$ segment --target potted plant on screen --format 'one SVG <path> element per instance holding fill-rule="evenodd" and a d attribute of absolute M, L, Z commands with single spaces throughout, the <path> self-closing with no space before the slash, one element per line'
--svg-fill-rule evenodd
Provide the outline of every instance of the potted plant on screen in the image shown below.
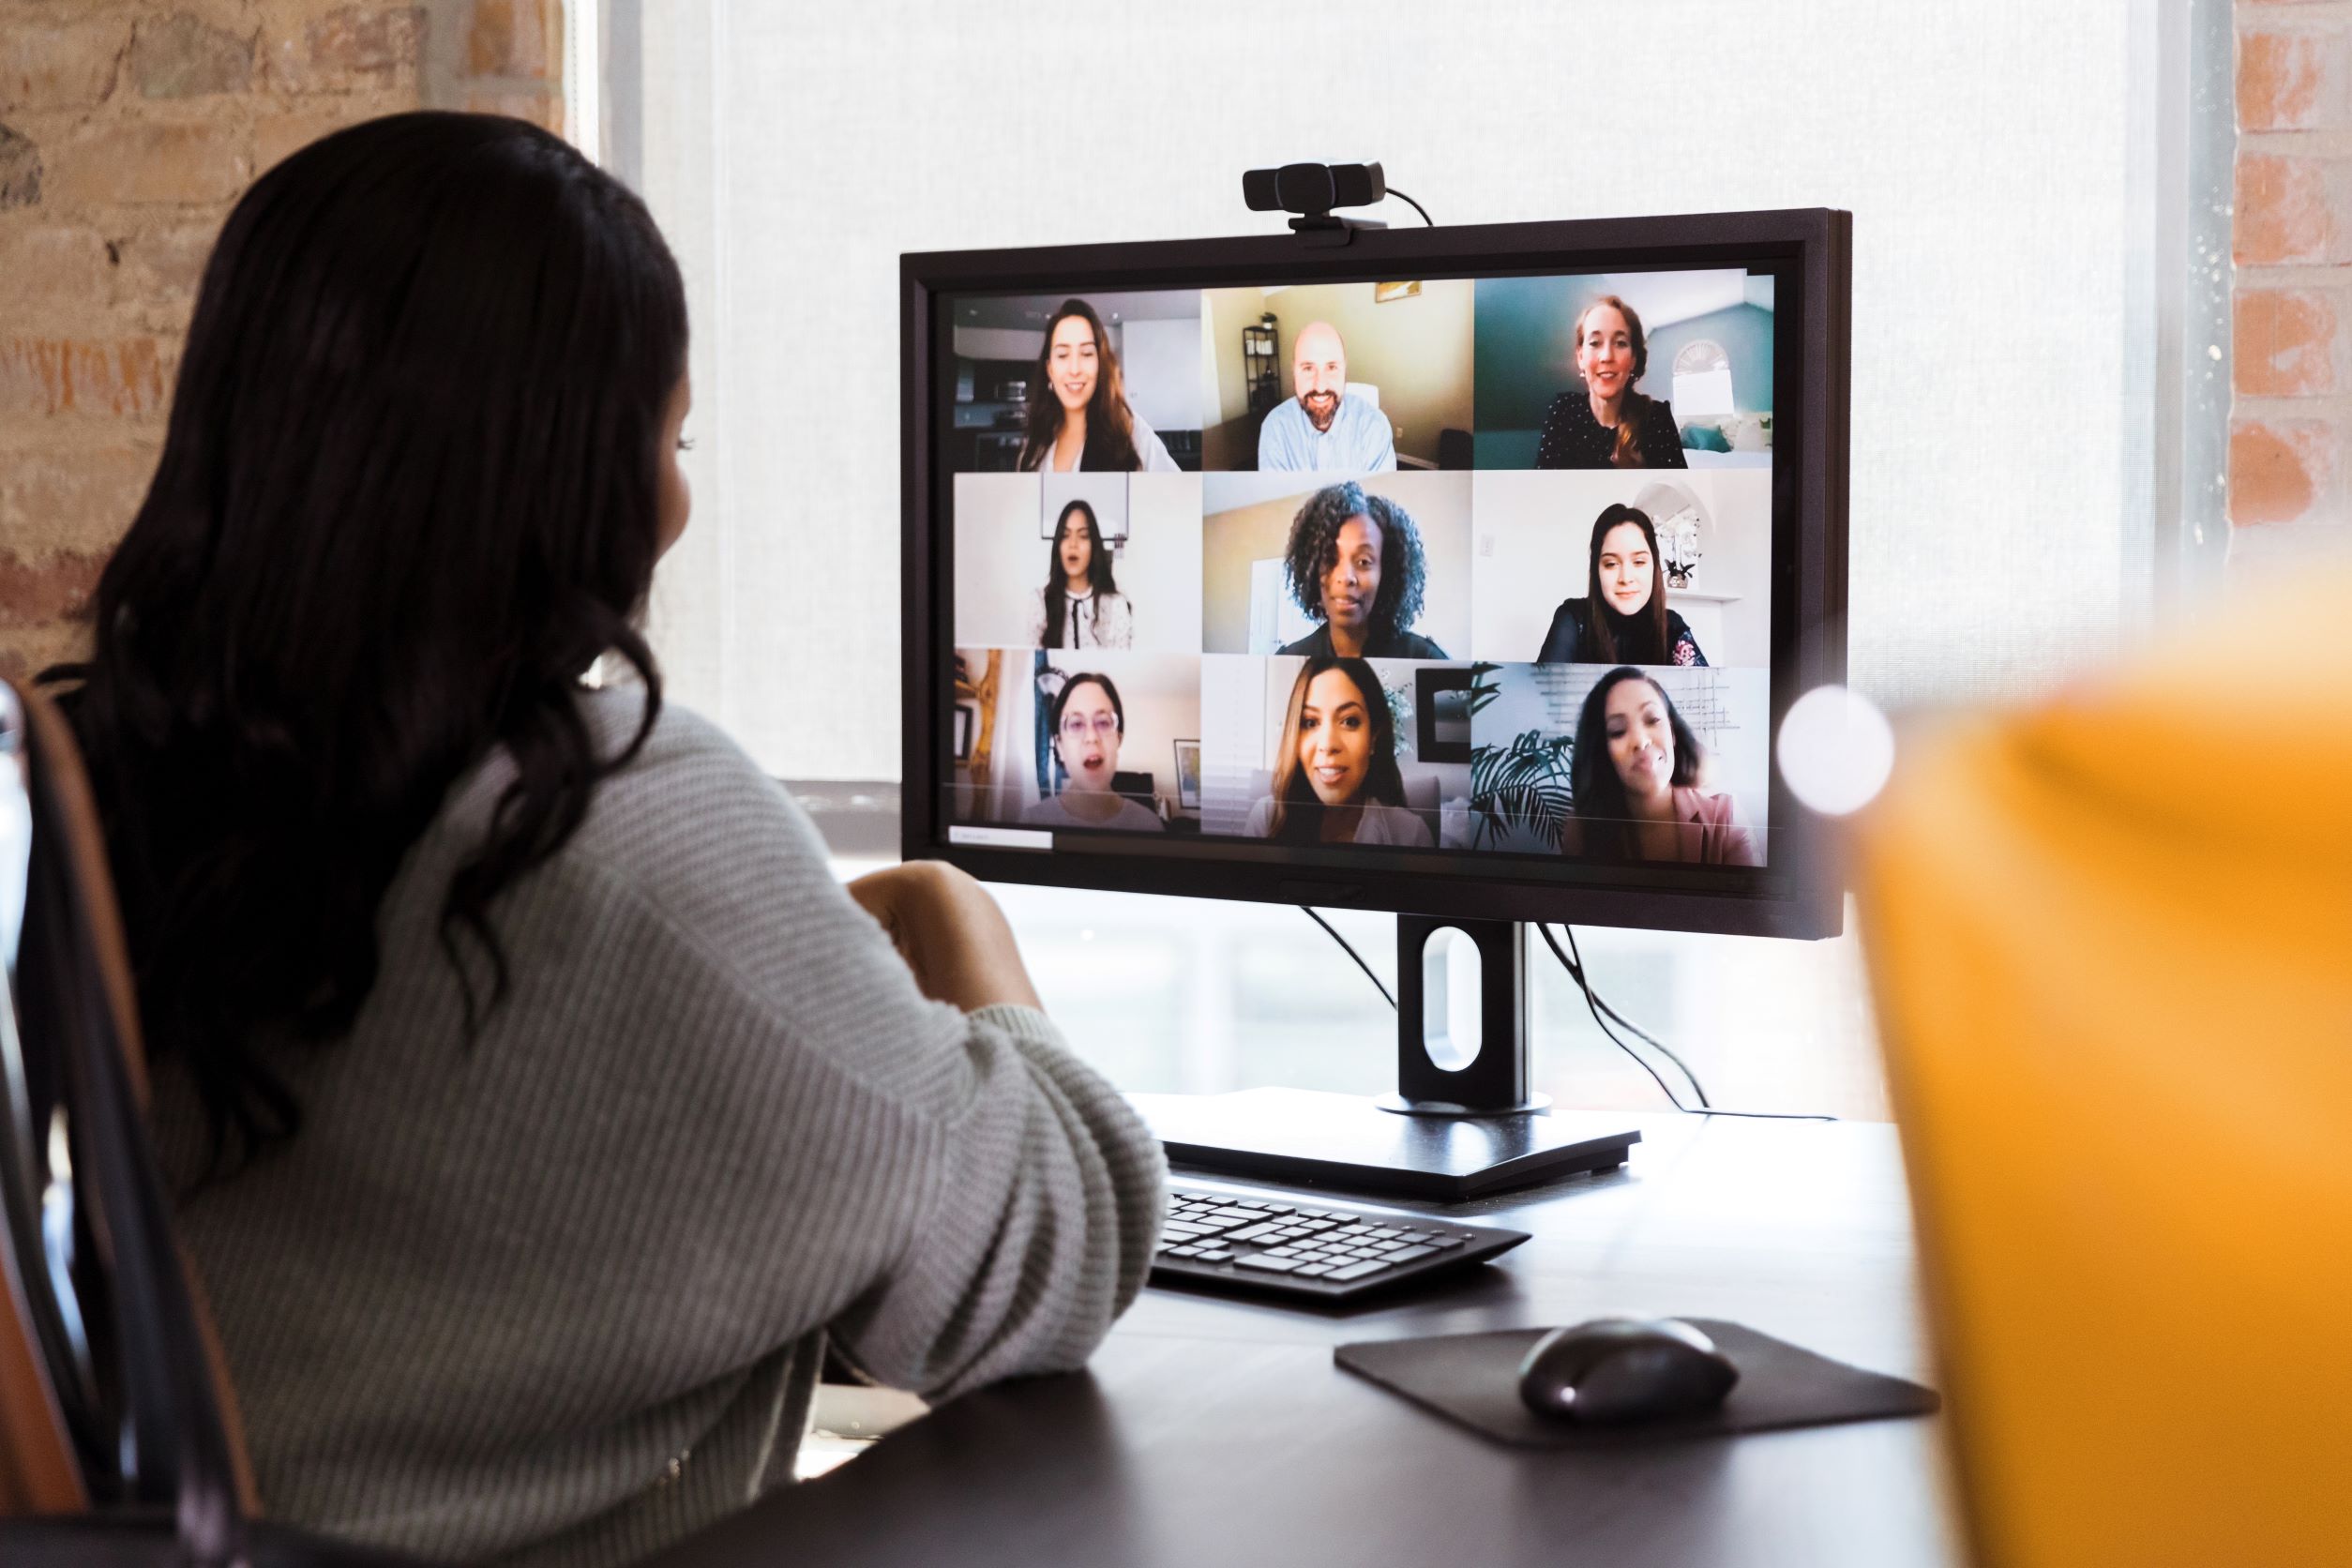
<path fill-rule="evenodd" d="M 1515 830 L 1528 835 L 1544 846 L 1557 846 L 1562 827 L 1574 809 L 1570 777 L 1575 737 L 1567 732 L 1546 737 L 1538 728 L 1516 734 L 1506 746 L 1490 743 L 1474 746 L 1471 754 L 1471 842 L 1473 848 L 1499 847 Z M 1499 664 L 1481 662 L 1470 667 L 1470 711 L 1472 720 L 1500 697 Z"/>

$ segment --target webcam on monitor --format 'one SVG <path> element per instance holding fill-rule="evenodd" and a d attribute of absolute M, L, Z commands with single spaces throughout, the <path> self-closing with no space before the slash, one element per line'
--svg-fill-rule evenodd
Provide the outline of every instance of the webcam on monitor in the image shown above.
<path fill-rule="evenodd" d="M 1332 165 L 1304 162 L 1245 172 L 1243 178 L 1244 203 L 1253 212 L 1284 210 L 1300 216 L 1291 219 L 1289 227 L 1304 235 L 1336 234 L 1342 242 L 1350 229 L 1383 226 L 1374 221 L 1333 217 L 1334 208 L 1367 206 L 1384 200 L 1387 190 L 1381 164 L 1374 163 Z"/>

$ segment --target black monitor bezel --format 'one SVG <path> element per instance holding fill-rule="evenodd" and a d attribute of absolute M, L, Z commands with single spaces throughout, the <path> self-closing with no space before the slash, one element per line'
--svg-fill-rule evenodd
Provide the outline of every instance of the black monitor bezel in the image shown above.
<path fill-rule="evenodd" d="M 987 881 L 1396 911 L 1439 917 L 1537 920 L 1795 938 L 1834 937 L 1843 927 L 1843 879 L 1824 823 L 1791 797 L 1776 765 L 1772 769 L 1770 864 L 1760 871 L 1647 871 L 1576 864 L 1574 883 L 1513 875 L 1525 861 L 1456 856 L 1442 871 L 1405 854 L 1351 851 L 1347 867 L 1289 864 L 1269 848 L 1202 838 L 1168 845 L 1090 835 L 1083 853 L 950 843 L 942 782 L 952 742 L 952 475 L 936 467 L 938 431 L 954 397 L 941 297 L 967 292 L 1098 292 L 1425 277 L 1564 274 L 1761 264 L 1781 276 L 1779 314 L 1794 302 L 1797 319 L 1776 327 L 1772 725 L 1802 691 L 1845 678 L 1851 216 L 1830 208 L 1772 211 L 1355 232 L 1345 246 L 1315 246 L 1296 234 L 901 255 L 902 412 L 903 856 L 943 860 Z"/>

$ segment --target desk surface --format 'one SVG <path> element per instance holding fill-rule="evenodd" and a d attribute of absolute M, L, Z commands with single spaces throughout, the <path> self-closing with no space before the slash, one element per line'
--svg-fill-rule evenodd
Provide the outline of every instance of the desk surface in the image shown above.
<path fill-rule="evenodd" d="M 1343 1311 L 1306 1310 L 1149 1289 L 1082 1374 L 999 1386 L 937 1410 L 823 1478 L 777 1493 L 696 1541 L 675 1561 L 709 1565 L 794 1560 L 882 1563 L 1370 1563 L 1851 1564 L 1886 1568 L 1962 1563 L 1937 1420 L 1878 1422 L 1610 1452 L 1519 1450 L 1486 1442 L 1337 1368 L 1330 1348 L 1345 1341 L 1555 1324 L 1617 1312 L 1730 1318 L 1836 1358 L 1931 1383 L 1899 1147 L 1891 1125 L 1643 1119 L 1644 1140 L 1622 1173 L 1457 1205 L 1371 1205 L 1522 1228 L 1535 1238 L 1464 1282 Z M 1177 1174 L 1183 1184 L 1268 1190 Z M 1564 1467 L 1580 1469 L 1584 1485 L 1560 1485 Z"/>

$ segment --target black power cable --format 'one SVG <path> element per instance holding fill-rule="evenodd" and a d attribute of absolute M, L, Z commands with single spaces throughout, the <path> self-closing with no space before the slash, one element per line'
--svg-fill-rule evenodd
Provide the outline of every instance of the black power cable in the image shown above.
<path fill-rule="evenodd" d="M 1778 1113 L 1726 1110 L 1705 1106 L 1695 1108 L 1683 1106 L 1653 1067 L 1610 1028 L 1603 1016 L 1603 1004 L 1591 987 L 1580 964 L 1570 960 L 1545 925 L 1538 924 L 1537 928 L 1556 957 L 1576 982 L 1602 1033 L 1640 1065 L 1656 1081 L 1674 1108 L 1685 1114 L 1758 1119 L 1835 1121 L 1836 1117 L 1822 1113 Z M 1688 1075 L 1690 1070 L 1662 1046 L 1658 1048 Z M 1565 927 L 1572 947 L 1575 942 L 1573 930 Z M 1694 1088 L 1698 1087 L 1695 1075 L 1692 1078 Z"/>
<path fill-rule="evenodd" d="M 1603 1034 L 1640 1066 L 1656 1083 L 1673 1108 L 1683 1114 L 1756 1119 L 1836 1121 L 1836 1117 L 1821 1113 L 1782 1113 L 1726 1110 L 1711 1107 L 1699 1079 L 1684 1062 L 1664 1044 L 1624 1018 L 1591 987 L 1572 927 L 1563 926 L 1574 958 L 1562 949 L 1547 925 L 1536 923 L 1535 927 L 1551 952 L 1576 985 Z M 1652 1064 L 1609 1027 L 1611 1018 L 1664 1054 L 1687 1078 L 1701 1102 L 1700 1107 L 1685 1107 Z M 1360 968 L 1393 1010 L 1397 1005 L 1395 998 L 1360 953 L 1312 907 L 1298 907 L 1340 946 Z"/>
<path fill-rule="evenodd" d="M 1396 1001 L 1368 964 L 1351 944 L 1311 907 L 1299 906 L 1304 913 L 1335 941 L 1365 974 L 1392 1008 L 1396 1008 Z"/>
<path fill-rule="evenodd" d="M 1711 1102 L 1693 1069 L 1662 1042 L 1620 1013 L 1594 990 L 1591 984 L 1572 927 L 1563 924 L 1561 929 L 1566 937 L 1570 957 L 1560 958 L 1597 1015 L 1603 1014 L 1654 1048 L 1676 1066 L 1693 1088 L 1701 1108 L 1711 1108 Z M 1558 945 L 1552 945 L 1555 957 L 1560 957 Z"/>

